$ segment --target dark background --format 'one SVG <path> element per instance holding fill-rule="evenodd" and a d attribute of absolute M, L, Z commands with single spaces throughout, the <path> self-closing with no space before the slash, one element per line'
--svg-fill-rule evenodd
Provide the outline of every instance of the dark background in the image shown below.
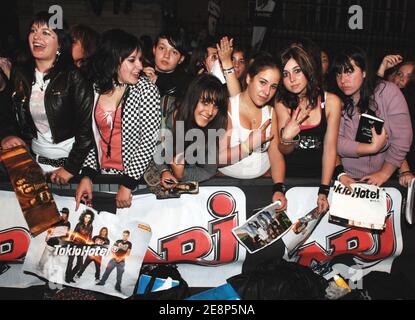
<path fill-rule="evenodd" d="M 415 31 L 415 1 L 407 0 L 276 0 L 277 4 L 272 20 L 268 22 L 269 28 L 262 48 L 274 52 L 283 47 L 291 40 L 306 37 L 312 38 L 323 48 L 333 51 L 344 45 L 355 44 L 364 48 L 374 59 L 379 59 L 386 54 L 399 53 L 403 54 L 405 60 L 415 60 L 415 42 L 413 38 Z M 189 42 L 195 39 L 200 31 L 208 27 L 208 0 L 65 0 L 16 0 L 14 1 L 2 1 L 0 13 L 0 39 L 4 50 L 8 50 L 20 40 L 24 40 L 28 25 L 34 13 L 41 10 L 48 10 L 49 6 L 56 4 L 62 6 L 64 19 L 70 24 L 85 23 L 100 32 L 115 27 L 124 29 L 139 36 L 145 34 L 155 37 L 163 27 L 182 26 Z M 233 36 L 238 42 L 246 45 L 250 45 L 254 20 L 253 10 L 256 0 L 217 0 L 221 7 L 221 13 L 217 23 L 216 36 L 227 34 Z M 356 4 L 363 8 L 363 30 L 349 30 L 348 23 L 351 16 L 348 12 L 349 7 Z"/>

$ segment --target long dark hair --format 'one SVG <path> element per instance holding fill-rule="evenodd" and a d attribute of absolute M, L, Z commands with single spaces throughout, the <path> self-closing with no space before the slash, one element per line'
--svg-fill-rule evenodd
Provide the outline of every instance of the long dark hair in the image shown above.
<path fill-rule="evenodd" d="M 305 95 L 307 98 L 311 107 L 313 108 L 317 107 L 318 96 L 321 95 L 321 83 L 318 68 L 314 57 L 310 54 L 300 45 L 292 45 L 281 53 L 280 57 L 282 68 L 282 70 L 290 59 L 294 59 L 298 64 L 307 80 L 306 91 Z M 278 101 L 282 102 L 287 107 L 291 109 L 297 108 L 300 100 L 297 94 L 291 92 L 286 89 L 282 80 L 278 90 Z"/>
<path fill-rule="evenodd" d="M 114 87 L 114 82 L 118 83 L 118 69 L 122 62 L 135 50 L 142 51 L 142 46 L 137 37 L 122 30 L 118 29 L 112 29 L 103 33 L 102 36 L 101 41 L 94 55 L 89 58 L 87 62 L 87 70 L 88 78 L 94 83 L 97 90 L 101 94 L 109 93 Z"/>
<path fill-rule="evenodd" d="M 69 33 L 67 27 L 66 23 L 63 23 L 63 28 L 61 29 L 51 27 L 49 24 L 53 15 L 45 11 L 43 11 L 36 13 L 30 24 L 30 28 L 26 38 L 27 40 L 28 38 L 31 27 L 35 24 L 42 25 L 46 25 L 50 28 L 56 33 L 58 41 L 59 48 L 59 52 L 53 65 L 47 72 L 44 77 L 44 81 L 45 80 L 52 78 L 57 74 L 62 71 L 67 70 L 73 68 L 73 61 L 71 53 L 71 49 L 72 41 Z M 35 79 L 35 60 L 32 54 L 30 54 L 25 64 L 21 66 L 22 69 L 29 79 L 29 83 L 33 84 Z M 26 49 L 30 52 L 29 48 Z"/>
<path fill-rule="evenodd" d="M 172 128 L 174 142 L 174 146 L 176 146 L 176 125 L 177 121 L 182 121 L 184 125 L 184 132 L 197 128 L 202 130 L 207 138 L 208 129 L 226 129 L 227 123 L 227 110 L 229 98 L 228 92 L 225 86 L 223 86 L 219 79 L 212 75 L 208 74 L 201 74 L 193 79 L 189 85 L 185 95 L 180 104 L 176 105 L 174 120 L 174 124 Z M 213 120 L 204 128 L 200 128 L 195 121 L 194 113 L 197 105 L 200 99 L 208 103 L 214 103 L 218 108 L 218 112 Z M 190 143 L 192 142 L 185 142 L 185 149 Z"/>
<path fill-rule="evenodd" d="M 90 222 L 89 220 L 88 226 L 91 226 L 94 220 L 94 212 L 88 209 L 85 209 L 82 213 L 79 218 L 79 222 L 82 226 L 84 223 L 84 219 L 86 215 L 90 215 L 91 217 Z"/>
<path fill-rule="evenodd" d="M 369 65 L 367 55 L 361 48 L 352 46 L 344 50 L 336 56 L 333 62 L 330 79 L 331 78 L 332 83 L 334 81 L 336 76 L 345 72 L 353 72 L 354 70 L 352 63 L 352 60 L 366 75 L 359 90 L 360 94 L 360 100 L 355 106 L 352 98 L 346 95 L 338 88 L 337 84 L 333 86 L 333 90 L 342 100 L 344 104 L 343 111 L 346 114 L 351 118 L 354 113 L 356 107 L 361 114 L 368 112 L 370 110 L 375 112 L 377 108 L 377 104 L 374 98 L 374 93 L 376 88 L 380 81 L 373 72 L 373 68 Z"/>
<path fill-rule="evenodd" d="M 83 24 L 79 24 L 72 27 L 70 31 L 71 36 L 73 41 L 80 41 L 85 57 L 81 61 L 81 65 L 83 65 L 88 57 L 92 56 L 95 52 L 99 42 L 100 34 L 96 31 L 90 27 Z"/>

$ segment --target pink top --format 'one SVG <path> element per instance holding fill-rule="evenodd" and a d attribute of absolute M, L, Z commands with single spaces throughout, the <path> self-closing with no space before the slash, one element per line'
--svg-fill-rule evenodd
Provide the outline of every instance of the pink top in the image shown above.
<path fill-rule="evenodd" d="M 96 123 L 101 134 L 100 144 L 102 151 L 101 167 L 105 169 L 116 169 L 122 171 L 124 170 L 121 151 L 122 147 L 122 137 L 121 130 L 122 126 L 121 121 L 121 110 L 110 112 L 104 110 L 101 104 L 98 104 L 96 108 L 95 119 L 96 119 Z M 113 131 L 110 145 L 111 147 L 110 157 L 107 157 L 108 143 L 110 142 L 111 130 Z"/>

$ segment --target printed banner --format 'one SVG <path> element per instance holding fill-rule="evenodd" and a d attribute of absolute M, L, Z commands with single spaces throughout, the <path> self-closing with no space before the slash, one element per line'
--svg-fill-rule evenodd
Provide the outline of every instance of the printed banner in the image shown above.
<path fill-rule="evenodd" d="M 28 275 L 23 272 L 23 262 L 30 245 L 31 237 L 26 221 L 23 215 L 18 201 L 14 192 L 8 191 L 0 191 L 1 212 L 0 225 L 0 287 L 21 288 L 26 288 L 31 286 L 44 284 L 44 282 L 36 277 Z"/>
<path fill-rule="evenodd" d="M 241 273 L 246 250 L 238 245 L 238 242 L 232 233 L 233 228 L 245 222 L 246 216 L 246 211 L 245 195 L 242 190 L 236 187 L 201 187 L 198 195 L 189 195 L 185 194 L 179 199 L 156 200 L 154 194 L 138 195 L 133 197 L 133 203 L 131 208 L 116 211 L 121 218 L 126 217 L 133 212 L 139 212 L 140 219 L 151 226 L 153 234 L 148 251 L 144 260 L 145 263 L 178 263 L 178 270 L 191 287 L 214 287 L 224 284 L 228 278 Z"/>
<path fill-rule="evenodd" d="M 372 271 L 390 272 L 394 259 L 400 255 L 402 251 L 401 216 L 401 206 L 402 198 L 400 192 L 394 188 L 385 188 L 387 200 L 387 211 L 386 226 L 383 231 L 339 226 L 328 221 L 328 214 L 324 215 L 308 239 L 289 256 L 287 249 L 284 258 L 289 261 L 293 261 L 312 268 L 316 272 L 324 276 L 328 279 L 338 274 L 357 285 L 362 277 Z M 287 192 L 288 206 L 287 212 L 292 221 L 296 221 L 316 206 L 318 188 L 304 187 L 293 187 Z M 328 200 L 331 204 L 332 190 Z M 364 211 L 359 214 L 365 215 Z"/>
<path fill-rule="evenodd" d="M 99 213 L 83 205 L 76 213 L 74 198 L 56 197 L 56 201 L 61 210 L 63 220 L 58 224 L 32 241 L 24 263 L 24 270 L 35 274 L 52 282 L 126 298 L 132 295 L 138 278 L 141 265 L 151 237 L 151 230 L 149 226 L 141 221 L 137 212 L 122 217 L 106 212 Z"/>

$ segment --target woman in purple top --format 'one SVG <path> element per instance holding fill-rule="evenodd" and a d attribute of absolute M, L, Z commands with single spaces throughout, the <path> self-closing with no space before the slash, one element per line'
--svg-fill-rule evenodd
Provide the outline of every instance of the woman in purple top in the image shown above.
<path fill-rule="evenodd" d="M 338 157 L 334 178 L 340 180 L 344 185 L 349 186 L 357 180 L 366 182 L 381 187 L 402 164 L 411 145 L 412 139 L 412 130 L 410 117 L 404 96 L 395 84 L 381 80 L 372 75 L 368 67 L 368 61 L 364 52 L 360 48 L 353 47 L 347 49 L 337 56 L 333 65 L 340 98 L 343 102 L 343 107 L 337 147 Z M 372 143 L 360 143 L 355 140 L 360 118 L 364 112 L 378 117 L 384 120 L 383 130 L 379 135 L 372 127 Z"/>

